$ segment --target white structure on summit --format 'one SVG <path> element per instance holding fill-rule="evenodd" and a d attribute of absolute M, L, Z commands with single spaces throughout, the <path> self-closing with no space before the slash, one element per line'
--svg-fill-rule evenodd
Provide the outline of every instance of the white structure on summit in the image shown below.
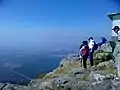
<path fill-rule="evenodd" d="M 117 33 L 116 34 L 114 30 L 113 30 L 115 27 L 116 26 L 120 27 L 120 13 L 111 13 L 113 14 L 109 14 L 108 16 L 112 21 L 112 40 L 115 41 L 116 41 L 118 36 Z"/>
<path fill-rule="evenodd" d="M 108 15 L 109 17 L 112 21 L 112 40 L 116 42 L 116 45 L 114 50 L 113 55 L 115 58 L 115 67 L 116 67 L 118 71 L 118 75 L 120 78 L 120 13 L 116 13 Z"/>

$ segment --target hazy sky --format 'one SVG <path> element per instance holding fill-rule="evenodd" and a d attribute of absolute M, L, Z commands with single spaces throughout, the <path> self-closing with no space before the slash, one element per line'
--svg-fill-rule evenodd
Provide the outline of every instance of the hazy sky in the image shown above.
<path fill-rule="evenodd" d="M 48 47 L 53 48 L 56 46 L 61 46 L 74 45 L 74 46 L 80 43 L 81 39 L 85 37 L 94 36 L 102 36 L 102 35 L 106 36 L 110 36 L 111 32 L 111 23 L 107 16 L 107 14 L 111 13 L 112 12 L 117 12 L 120 10 L 118 6 L 114 1 L 115 0 L 0 0 L 0 46 L 12 46 L 27 47 L 32 46 L 42 48 Z"/>

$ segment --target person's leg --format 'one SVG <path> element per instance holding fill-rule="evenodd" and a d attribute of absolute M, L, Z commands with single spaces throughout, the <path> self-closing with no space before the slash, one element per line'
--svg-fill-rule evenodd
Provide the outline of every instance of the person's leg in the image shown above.
<path fill-rule="evenodd" d="M 78 58 L 79 56 L 79 61 L 81 57 L 80 52 L 79 51 Z"/>
<path fill-rule="evenodd" d="M 93 52 L 90 52 L 89 57 L 91 66 L 95 65 L 94 64 L 93 59 Z"/>
<path fill-rule="evenodd" d="M 83 60 L 81 57 L 80 62 L 82 68 L 82 64 L 83 62 L 82 63 Z"/>
<path fill-rule="evenodd" d="M 86 70 L 87 67 L 86 63 L 87 59 L 87 56 L 85 54 L 83 57 L 83 65 Z"/>

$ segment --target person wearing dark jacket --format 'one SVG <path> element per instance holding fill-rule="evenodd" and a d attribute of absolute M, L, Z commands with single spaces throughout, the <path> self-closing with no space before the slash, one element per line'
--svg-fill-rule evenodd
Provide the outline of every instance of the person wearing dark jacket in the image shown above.
<path fill-rule="evenodd" d="M 84 42 L 86 41 L 82 41 L 82 43 L 79 48 L 79 59 L 82 67 L 82 60 L 83 62 L 82 58 L 83 59 L 82 55 L 83 57 L 82 52 L 82 51 L 84 47 Z"/>
<path fill-rule="evenodd" d="M 100 47 L 107 42 L 107 39 L 104 37 L 99 38 L 101 39 L 101 42 L 98 43 L 99 48 Z"/>
<path fill-rule="evenodd" d="M 83 61 L 83 66 L 86 70 L 87 67 L 87 64 L 86 64 L 88 56 L 89 56 L 89 49 L 88 42 L 86 41 L 83 42 L 83 47 L 81 48 Z"/>

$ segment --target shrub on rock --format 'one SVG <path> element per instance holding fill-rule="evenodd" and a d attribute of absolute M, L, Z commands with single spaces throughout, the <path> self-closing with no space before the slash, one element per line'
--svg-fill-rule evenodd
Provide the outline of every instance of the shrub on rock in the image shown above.
<path fill-rule="evenodd" d="M 111 52 L 106 52 L 102 50 L 101 50 L 97 52 L 94 56 L 95 65 L 100 63 L 103 62 L 110 60 L 114 57 L 113 56 Z"/>

